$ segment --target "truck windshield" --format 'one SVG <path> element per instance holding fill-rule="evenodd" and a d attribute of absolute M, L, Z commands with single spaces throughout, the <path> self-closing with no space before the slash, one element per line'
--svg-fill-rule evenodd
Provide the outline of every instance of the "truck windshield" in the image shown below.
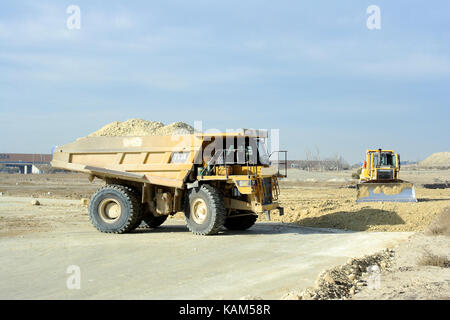
<path fill-rule="evenodd" d="M 270 165 L 269 154 L 268 154 L 265 142 L 263 139 L 258 139 L 258 151 L 259 161 L 264 165 Z"/>
<path fill-rule="evenodd" d="M 386 166 L 393 167 L 395 166 L 394 161 L 395 158 L 393 154 L 391 153 L 384 153 L 378 154 L 380 153 L 375 153 L 374 156 L 374 164 L 377 166 Z"/>
<path fill-rule="evenodd" d="M 266 148 L 265 141 L 262 139 L 248 138 L 240 140 L 234 139 L 234 141 L 228 141 L 227 145 L 222 149 L 216 149 L 216 153 L 214 159 L 212 159 L 211 163 L 220 164 L 224 164 L 224 154 L 226 160 L 225 160 L 227 164 L 243 164 L 247 163 L 253 165 L 270 165 L 269 159 L 269 155 Z"/>
<path fill-rule="evenodd" d="M 394 166 L 393 155 L 390 153 L 385 153 L 381 155 L 381 166 Z"/>

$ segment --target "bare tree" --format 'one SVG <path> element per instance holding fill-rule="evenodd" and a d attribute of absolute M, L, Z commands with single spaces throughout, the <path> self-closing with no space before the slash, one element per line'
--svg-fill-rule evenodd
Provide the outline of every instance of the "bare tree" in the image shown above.
<path fill-rule="evenodd" d="M 338 171 L 341 169 L 341 159 L 342 157 L 336 152 L 334 159 L 335 163 L 335 170 Z"/>
<path fill-rule="evenodd" d="M 318 146 L 316 144 L 315 149 L 315 157 L 314 157 L 316 162 L 318 166 L 318 168 L 321 172 L 322 170 L 322 168 L 320 162 L 320 150 Z"/>
<path fill-rule="evenodd" d="M 311 152 L 307 147 L 305 150 L 306 164 L 306 166 L 308 171 L 311 171 L 311 162 L 312 158 L 311 156 Z"/>

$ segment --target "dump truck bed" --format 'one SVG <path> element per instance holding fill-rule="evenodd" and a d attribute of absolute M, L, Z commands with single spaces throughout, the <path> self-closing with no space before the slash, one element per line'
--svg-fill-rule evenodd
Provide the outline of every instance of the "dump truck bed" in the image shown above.
<path fill-rule="evenodd" d="M 91 137 L 81 138 L 71 143 L 62 146 L 55 149 L 51 163 L 53 167 L 87 173 L 93 177 L 106 178 L 114 178 L 155 184 L 179 188 L 183 188 L 183 183 L 185 178 L 193 168 L 194 160 L 201 148 L 203 137 L 196 135 L 180 135 L 176 136 L 150 136 L 128 137 Z"/>

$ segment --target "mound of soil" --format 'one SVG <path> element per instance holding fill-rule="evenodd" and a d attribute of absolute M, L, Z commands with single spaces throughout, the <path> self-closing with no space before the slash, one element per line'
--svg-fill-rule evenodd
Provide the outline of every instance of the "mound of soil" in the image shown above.
<path fill-rule="evenodd" d="M 424 160 L 419 163 L 420 166 L 425 167 L 450 167 L 450 152 L 439 152 L 433 154 Z"/>
<path fill-rule="evenodd" d="M 193 133 L 194 131 L 193 127 L 183 122 L 175 122 L 166 126 L 162 122 L 154 121 L 149 121 L 141 119 L 130 119 L 123 122 L 116 121 L 106 125 L 100 129 L 88 135 L 89 137 L 102 136 L 137 136 L 160 135 L 183 134 Z"/>
<path fill-rule="evenodd" d="M 324 187 L 320 188 L 302 187 L 293 187 L 291 188 L 282 188 L 279 198 L 280 203 L 284 210 L 283 217 L 276 214 L 271 215 L 271 221 L 300 224 L 301 226 L 340 229 L 358 231 L 423 231 L 427 226 L 441 211 L 445 207 L 450 206 L 450 189 L 428 189 L 416 187 L 416 196 L 420 202 L 414 203 L 388 202 L 355 203 L 356 193 L 354 189 Z M 265 221 L 264 214 L 260 220 Z"/>

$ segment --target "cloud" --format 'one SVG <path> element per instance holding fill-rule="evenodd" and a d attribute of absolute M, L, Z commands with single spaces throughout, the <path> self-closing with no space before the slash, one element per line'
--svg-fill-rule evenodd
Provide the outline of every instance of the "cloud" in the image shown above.
<path fill-rule="evenodd" d="M 432 77 L 449 76 L 450 74 L 450 61 L 448 57 L 443 56 L 436 54 L 429 54 L 414 53 L 404 56 L 400 56 L 389 58 L 381 58 L 371 62 L 363 61 L 358 61 L 350 64 L 352 69 L 359 70 L 358 72 L 366 75 L 388 77 L 393 77 L 406 79 L 412 77 L 416 78 L 434 76 Z"/>
<path fill-rule="evenodd" d="M 35 3 L 33 2 L 22 8 L 19 14 L 9 16 L 0 23 L 0 39 L 9 46 L 20 45 L 25 45 L 31 47 L 32 45 L 57 47 L 63 41 L 70 40 L 72 44 L 75 42 L 79 44 L 83 41 L 92 41 L 94 44 L 94 39 L 105 36 L 105 32 L 109 36 L 113 33 L 129 31 L 138 27 L 137 21 L 137 17 L 125 10 L 115 11 L 107 7 L 103 10 L 98 9 L 91 7 L 81 6 L 81 30 L 69 30 L 66 25 L 67 19 L 71 16 L 66 11 L 67 7 L 62 3 L 57 5 L 48 3 Z"/>

